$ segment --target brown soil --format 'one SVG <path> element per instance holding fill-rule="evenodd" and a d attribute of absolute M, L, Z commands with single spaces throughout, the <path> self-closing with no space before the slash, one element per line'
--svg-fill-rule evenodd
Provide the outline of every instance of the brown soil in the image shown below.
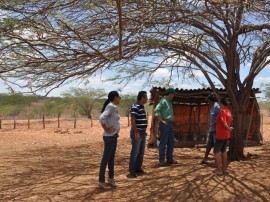
<path fill-rule="evenodd" d="M 147 172 L 146 175 L 133 179 L 127 177 L 129 157 L 131 146 L 129 136 L 129 128 L 125 117 L 121 117 L 121 129 L 116 156 L 115 169 L 115 177 L 118 187 L 107 192 L 97 187 L 100 160 L 103 152 L 102 129 L 96 120 L 91 128 L 89 120 L 78 120 L 76 129 L 74 129 L 72 120 L 61 122 L 61 128 L 57 129 L 57 120 L 46 122 L 46 130 L 40 122 L 31 122 L 31 127 L 27 130 L 27 121 L 17 121 L 16 129 L 13 129 L 13 121 L 2 121 L 2 129 L 0 129 L 0 201 L 119 201 L 270 201 L 270 182 L 269 178 L 270 158 L 270 115 L 265 115 L 263 119 L 263 130 L 264 144 L 261 146 L 244 148 L 249 159 L 243 161 L 229 163 L 229 175 L 219 177 L 211 176 L 214 169 L 213 154 L 210 159 L 210 164 L 206 166 L 198 164 L 204 154 L 205 148 L 175 148 L 175 158 L 180 164 L 158 168 L 158 150 L 154 148 L 147 148 L 145 153 L 144 168 Z"/>

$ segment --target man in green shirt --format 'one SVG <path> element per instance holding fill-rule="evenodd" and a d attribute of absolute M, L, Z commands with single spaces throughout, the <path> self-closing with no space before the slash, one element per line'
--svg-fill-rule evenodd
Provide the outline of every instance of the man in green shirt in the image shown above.
<path fill-rule="evenodd" d="M 160 166 L 164 166 L 165 164 L 165 155 L 167 159 L 166 163 L 169 164 L 175 164 L 178 162 L 173 159 L 174 141 L 174 131 L 173 126 L 174 116 L 172 102 L 174 95 L 175 90 L 172 88 L 168 88 L 166 91 L 166 95 L 161 99 L 155 108 L 155 115 L 159 121 L 160 138 L 159 151 L 159 162 Z"/>

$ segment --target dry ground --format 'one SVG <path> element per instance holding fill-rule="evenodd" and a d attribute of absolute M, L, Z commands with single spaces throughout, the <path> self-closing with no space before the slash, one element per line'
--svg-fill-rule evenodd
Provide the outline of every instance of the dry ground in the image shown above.
<path fill-rule="evenodd" d="M 269 177 L 270 159 L 270 116 L 265 114 L 263 128 L 264 146 L 245 148 L 245 153 L 249 156 L 248 160 L 239 162 L 231 162 L 229 166 L 229 175 L 222 177 L 215 177 L 211 175 L 214 165 L 213 155 L 208 166 L 199 165 L 198 161 L 202 158 L 205 149 L 187 148 L 175 148 L 175 158 L 180 164 L 160 168 L 157 166 L 158 160 L 158 152 L 156 148 L 146 149 L 144 167 L 148 174 L 134 179 L 127 178 L 129 157 L 131 146 L 129 136 L 129 129 L 126 118 L 121 118 L 121 129 L 116 156 L 115 169 L 115 179 L 119 186 L 115 189 L 107 191 L 102 190 L 97 186 L 99 166 L 103 150 L 102 129 L 97 121 L 95 120 L 92 128 L 88 120 L 78 121 L 77 128 L 73 130 L 73 122 L 61 123 L 61 128 L 57 130 L 57 122 L 53 121 L 46 124 L 46 129 L 42 129 L 42 124 L 38 122 L 31 122 L 31 128 L 27 130 L 27 121 L 18 121 L 17 129 L 13 129 L 12 122 L 2 122 L 2 128 L 0 132 L 0 201 L 110 201 L 238 201 L 270 201 L 270 181 Z"/>

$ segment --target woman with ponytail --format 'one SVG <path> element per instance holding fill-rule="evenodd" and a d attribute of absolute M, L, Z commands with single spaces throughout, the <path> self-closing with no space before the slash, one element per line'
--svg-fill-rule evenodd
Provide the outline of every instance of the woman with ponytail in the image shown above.
<path fill-rule="evenodd" d="M 104 150 L 102 160 L 100 165 L 99 180 L 99 186 L 104 189 L 111 189 L 112 187 L 116 187 L 116 185 L 114 179 L 114 161 L 117 144 L 118 132 L 119 134 L 120 126 L 120 116 L 117 109 L 117 105 L 119 105 L 121 97 L 120 97 L 118 92 L 116 91 L 112 91 L 108 94 L 108 98 L 105 102 L 102 109 L 102 113 L 99 118 L 99 120 L 104 130 L 103 135 L 104 146 Z M 108 182 L 109 184 L 105 183 L 105 173 L 107 165 L 108 165 L 108 171 L 109 169 L 108 176 L 109 174 Z"/>

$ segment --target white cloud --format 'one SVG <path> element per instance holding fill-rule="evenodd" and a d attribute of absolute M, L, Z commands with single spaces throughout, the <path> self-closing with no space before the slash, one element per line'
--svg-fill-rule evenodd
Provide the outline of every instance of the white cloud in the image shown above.
<path fill-rule="evenodd" d="M 174 83 L 177 85 L 173 87 L 175 88 L 182 89 L 190 89 L 201 88 L 195 83 L 191 84 L 185 83 L 176 83 L 178 82 Z"/>
<path fill-rule="evenodd" d="M 154 74 L 154 77 L 165 77 L 170 76 L 170 71 L 167 69 L 163 68 L 159 68 Z"/>
<path fill-rule="evenodd" d="M 159 69 L 154 73 L 154 77 L 166 77 L 170 76 L 171 72 L 167 69 L 165 68 L 161 68 Z M 203 73 L 199 70 L 195 70 L 194 72 L 193 70 L 193 74 L 198 78 L 199 77 L 204 77 Z M 180 73 L 181 75 L 181 72 L 177 72 Z M 176 72 L 175 75 L 177 75 Z"/>
<path fill-rule="evenodd" d="M 82 83 L 72 82 L 72 83 L 65 86 L 65 90 L 68 90 L 72 85 L 72 87 L 89 88 L 87 87 L 96 88 L 101 88 L 105 90 L 107 92 L 114 90 L 120 91 L 123 94 L 132 93 L 137 94 L 140 90 L 144 90 L 148 91 L 151 89 L 148 87 L 144 88 L 143 85 L 144 81 L 143 80 L 139 81 L 130 81 L 125 87 L 124 84 L 117 84 L 116 82 L 112 81 L 106 81 L 107 77 L 98 75 L 99 76 L 93 76 L 88 79 L 88 82 L 80 82 Z M 49 95 L 53 94 L 55 96 L 54 94 L 56 93 L 61 94 L 59 93 L 60 91 L 59 90 L 55 90 Z M 63 87 L 61 87 L 61 88 L 63 92 Z"/>
<path fill-rule="evenodd" d="M 270 77 L 259 77 L 254 80 L 256 82 L 270 82 Z"/>
<path fill-rule="evenodd" d="M 198 78 L 199 77 L 204 77 L 203 73 L 201 73 L 203 72 L 199 70 L 195 70 L 194 72 L 193 70 L 194 75 Z"/>

